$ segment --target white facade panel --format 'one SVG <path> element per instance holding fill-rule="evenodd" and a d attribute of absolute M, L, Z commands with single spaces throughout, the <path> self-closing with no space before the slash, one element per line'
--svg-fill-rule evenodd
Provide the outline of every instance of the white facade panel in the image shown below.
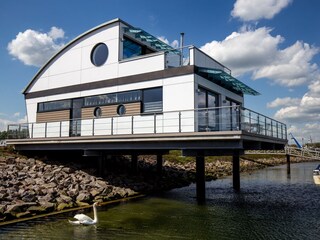
<path fill-rule="evenodd" d="M 145 73 L 162 70 L 165 68 L 165 57 L 164 53 L 159 54 L 159 53 L 150 55 L 147 56 L 139 57 L 133 59 L 127 60 L 123 60 L 123 61 L 119 63 L 119 77 L 120 77 L 139 74 Z"/>
<path fill-rule="evenodd" d="M 122 85 L 118 86 L 117 91 L 120 92 L 133 90 L 142 89 L 150 88 L 159 87 L 163 85 L 163 80 L 152 80 L 154 81 L 149 81 L 137 83 Z"/>
<path fill-rule="evenodd" d="M 49 77 L 47 76 L 48 77 L 43 77 L 39 78 L 36 82 L 35 81 L 31 88 L 29 92 L 33 92 L 40 91 L 44 90 L 49 89 Z"/>
<path fill-rule="evenodd" d="M 89 45 L 94 45 L 100 42 L 104 42 L 107 41 L 112 40 L 119 37 L 119 32 L 118 23 L 114 23 L 116 24 L 109 25 L 93 32 L 94 33 L 89 34 L 83 38 L 81 42 L 79 43 L 79 47 L 85 47 Z"/>
<path fill-rule="evenodd" d="M 104 94 L 117 92 L 118 91 L 118 87 L 116 86 L 112 87 L 109 87 L 96 89 L 90 90 L 81 91 L 81 97 L 91 96 Z"/>
<path fill-rule="evenodd" d="M 32 123 L 36 122 L 37 107 L 37 103 L 33 102 L 29 102 L 27 99 L 26 104 L 27 113 L 28 123 Z"/>
<path fill-rule="evenodd" d="M 62 87 L 63 86 L 69 86 L 73 85 L 80 84 L 81 75 L 80 71 L 73 71 L 75 72 L 70 72 L 61 74 L 51 75 L 49 78 L 49 83 L 48 85 L 49 89 Z M 45 90 L 47 89 L 42 89 Z"/>
<path fill-rule="evenodd" d="M 170 78 L 164 80 L 163 93 L 163 111 L 174 111 L 187 110 L 194 109 L 194 92 L 195 94 L 193 75 L 186 76 L 182 76 Z"/>
<path fill-rule="evenodd" d="M 75 92 L 73 93 L 69 93 L 56 95 L 48 96 L 47 101 L 51 101 L 60 100 L 68 99 L 79 98 L 80 96 L 80 92 Z"/>
<path fill-rule="evenodd" d="M 197 48 L 193 48 L 193 59 L 194 65 L 195 65 L 199 67 L 211 68 L 224 70 L 225 68 L 225 67 L 221 65 L 221 64 L 214 60 L 210 57 L 205 54 L 198 49 Z"/>
<path fill-rule="evenodd" d="M 64 73 L 69 72 L 79 71 L 81 68 L 81 49 L 77 48 L 75 49 L 69 50 L 64 52 L 61 56 L 57 57 L 54 62 L 50 67 L 49 76 L 55 76 L 55 75 Z"/>
<path fill-rule="evenodd" d="M 104 80 L 108 79 L 117 78 L 118 74 L 118 65 L 116 62 L 115 64 L 103 65 L 103 66 L 85 69 L 82 70 L 81 74 L 81 83 L 86 83 Z"/>

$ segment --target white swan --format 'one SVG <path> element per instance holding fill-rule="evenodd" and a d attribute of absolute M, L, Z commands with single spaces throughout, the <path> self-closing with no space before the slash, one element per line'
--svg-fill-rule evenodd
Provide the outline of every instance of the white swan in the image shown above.
<path fill-rule="evenodd" d="M 88 216 L 84 214 L 77 214 L 73 217 L 78 220 L 74 221 L 69 220 L 69 224 L 70 223 L 74 225 L 93 225 L 98 223 L 98 219 L 96 206 L 99 206 L 97 202 L 96 201 L 93 205 L 94 219 L 93 219 Z"/>

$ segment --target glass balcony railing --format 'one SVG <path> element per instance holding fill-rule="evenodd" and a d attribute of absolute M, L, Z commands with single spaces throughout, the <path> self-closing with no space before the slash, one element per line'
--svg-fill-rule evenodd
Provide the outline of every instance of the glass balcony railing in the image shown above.
<path fill-rule="evenodd" d="M 82 119 L 71 119 L 67 121 L 17 124 L 9 124 L 7 130 L 9 139 L 19 139 L 75 137 L 102 136 L 126 134 L 151 134 L 174 133 L 211 132 L 234 131 L 241 131 L 273 138 L 287 140 L 287 130 L 286 125 L 280 122 L 248 109 L 242 108 L 239 106 L 227 107 L 211 108 L 176 111 L 128 116 L 123 116 L 104 118 Z"/>

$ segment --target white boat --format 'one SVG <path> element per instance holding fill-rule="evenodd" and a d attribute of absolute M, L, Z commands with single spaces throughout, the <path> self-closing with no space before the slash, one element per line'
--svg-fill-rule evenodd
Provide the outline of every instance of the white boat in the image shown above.
<path fill-rule="evenodd" d="M 320 186 L 320 163 L 313 171 L 313 176 L 314 182 L 315 184 L 319 184 Z"/>

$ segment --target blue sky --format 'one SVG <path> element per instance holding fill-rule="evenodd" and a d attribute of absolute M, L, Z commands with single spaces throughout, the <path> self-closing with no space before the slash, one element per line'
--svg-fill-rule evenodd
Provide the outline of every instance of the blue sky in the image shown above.
<path fill-rule="evenodd" d="M 314 141 L 320 141 L 320 82 L 319 63 L 320 33 L 317 28 L 320 18 L 320 0 L 202 0 L 168 1 L 96 0 L 88 1 L 80 0 L 56 1 L 30 0 L 1 0 L 0 5 L 0 69 L 1 73 L 0 108 L 0 131 L 9 123 L 26 121 L 26 113 L 24 99 L 21 92 L 36 73 L 41 65 L 58 49 L 71 40 L 86 31 L 100 24 L 115 18 L 120 18 L 133 25 L 141 28 L 156 36 L 167 40 L 170 44 L 179 39 L 179 32 L 185 32 L 185 45 L 195 45 L 222 63 L 231 68 L 233 75 L 261 93 L 263 95 L 252 97 L 246 95 L 245 102 L 246 107 L 277 119 L 287 124 L 289 131 L 294 133 L 299 139 L 304 138 L 306 142 L 310 135 Z"/>

